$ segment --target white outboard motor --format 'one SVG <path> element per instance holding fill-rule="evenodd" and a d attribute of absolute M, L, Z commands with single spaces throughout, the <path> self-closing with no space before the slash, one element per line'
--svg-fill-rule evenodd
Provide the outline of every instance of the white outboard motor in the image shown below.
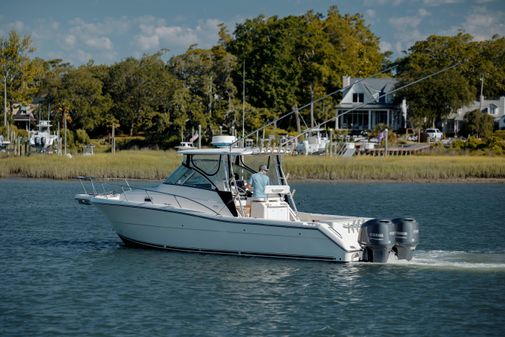
<path fill-rule="evenodd" d="M 395 226 L 390 220 L 376 219 L 372 219 L 362 224 L 359 236 L 359 243 L 364 249 L 362 261 L 386 263 L 388 259 L 391 251 L 395 243 Z"/>
<path fill-rule="evenodd" d="M 411 218 L 398 218 L 392 220 L 395 228 L 395 244 L 393 250 L 397 255 L 399 259 L 405 259 L 410 261 L 413 257 L 413 253 L 419 241 L 419 230 L 418 225 L 415 219 Z"/>

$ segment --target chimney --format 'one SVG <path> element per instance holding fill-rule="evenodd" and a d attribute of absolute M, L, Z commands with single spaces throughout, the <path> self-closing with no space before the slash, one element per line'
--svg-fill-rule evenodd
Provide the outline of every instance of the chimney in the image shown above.
<path fill-rule="evenodd" d="M 342 78 L 342 87 L 345 88 L 350 86 L 351 82 L 351 77 L 346 75 L 345 74 Z"/>

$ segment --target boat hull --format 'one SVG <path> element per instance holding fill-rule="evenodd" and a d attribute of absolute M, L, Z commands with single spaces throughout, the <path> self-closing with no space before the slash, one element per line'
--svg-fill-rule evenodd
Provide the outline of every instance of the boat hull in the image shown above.
<path fill-rule="evenodd" d="M 346 249 L 335 240 L 331 238 L 331 234 L 325 233 L 316 224 L 304 222 L 292 222 L 272 220 L 211 215 L 200 212 L 163 206 L 130 203 L 125 201 L 103 200 L 94 198 L 91 202 L 102 211 L 111 223 L 118 236 L 127 244 L 137 246 L 179 251 L 248 256 L 259 256 L 266 257 L 343 262 L 359 261 L 361 254 L 361 250 L 352 250 Z"/>

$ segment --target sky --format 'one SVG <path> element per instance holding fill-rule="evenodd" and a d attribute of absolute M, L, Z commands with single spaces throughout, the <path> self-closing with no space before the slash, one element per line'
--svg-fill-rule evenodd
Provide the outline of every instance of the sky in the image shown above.
<path fill-rule="evenodd" d="M 462 30 L 473 35 L 475 40 L 486 40 L 496 35 L 505 36 L 505 0 L 287 0 L 93 0 L 1 0 L 0 5 L 0 36 L 7 37 L 12 28 L 23 36 L 30 35 L 36 51 L 31 55 L 45 59 L 59 58 L 76 66 L 87 63 L 92 58 L 96 64 L 112 64 L 128 57 L 140 57 L 144 54 L 156 52 L 163 48 L 169 49 L 167 57 L 184 53 L 190 45 L 196 44 L 201 48 L 210 48 L 218 42 L 218 24 L 224 23 L 232 34 L 236 25 L 259 15 L 284 17 L 290 15 L 301 15 L 311 10 L 325 15 L 330 6 L 336 5 L 342 14 L 362 14 L 371 31 L 380 38 L 381 51 L 393 51 L 393 58 L 401 56 L 417 41 L 423 40 L 432 35 L 453 35 Z"/>

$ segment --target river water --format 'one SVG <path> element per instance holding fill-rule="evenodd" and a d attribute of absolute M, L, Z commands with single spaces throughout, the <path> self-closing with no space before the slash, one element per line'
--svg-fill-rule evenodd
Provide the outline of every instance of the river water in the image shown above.
<path fill-rule="evenodd" d="M 379 217 L 414 216 L 420 224 L 421 240 L 413 260 L 407 263 L 376 265 L 363 263 L 343 264 L 177 253 L 127 248 L 123 246 L 103 216 L 95 208 L 78 205 L 72 195 L 82 192 L 78 182 L 16 179 L 0 179 L 0 336 L 374 336 L 502 336 L 505 330 L 505 184 L 387 184 L 301 183 L 293 184 L 299 209 L 340 214 Z"/>

